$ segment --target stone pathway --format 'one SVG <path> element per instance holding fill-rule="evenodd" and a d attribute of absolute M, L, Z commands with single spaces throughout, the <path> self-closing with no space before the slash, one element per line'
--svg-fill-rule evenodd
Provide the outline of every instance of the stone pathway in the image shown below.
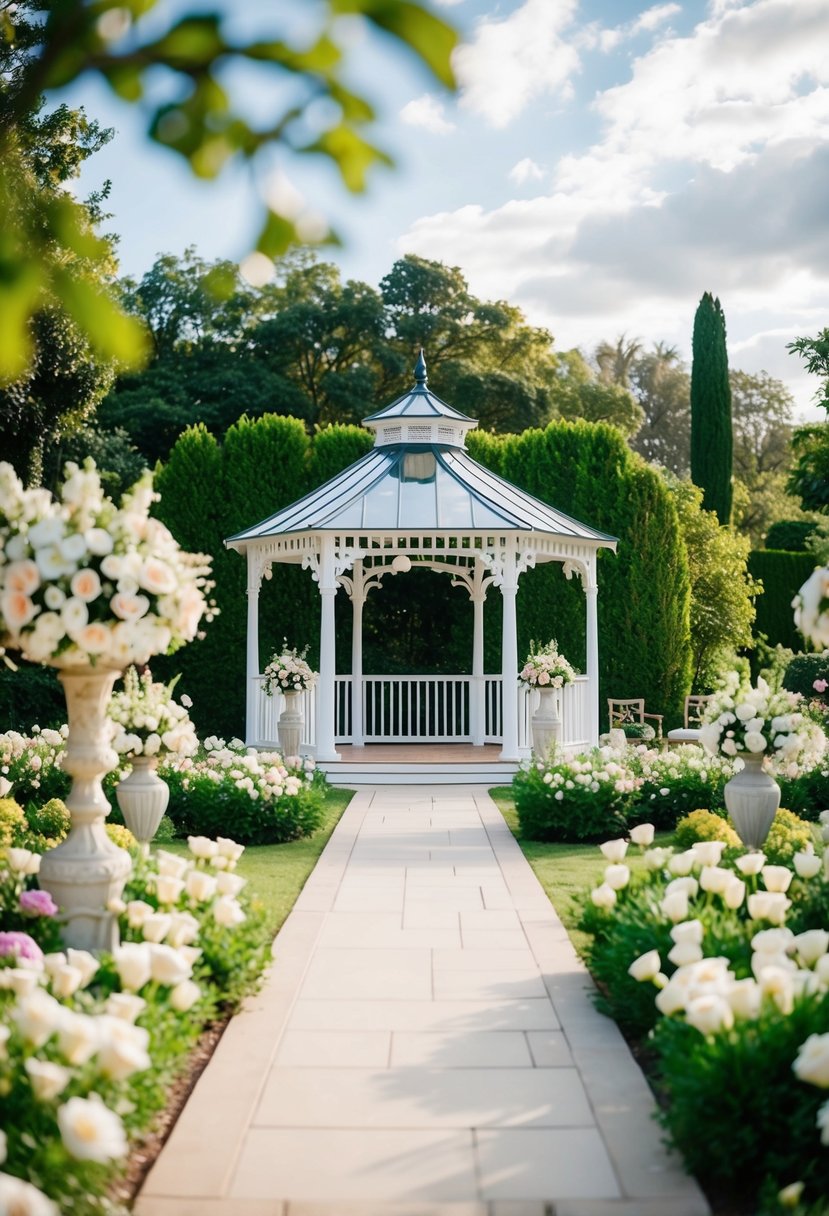
<path fill-rule="evenodd" d="M 481 787 L 368 788 L 355 795 L 275 943 L 276 962 L 262 991 L 230 1025 L 136 1201 L 135 1216 L 705 1216 L 710 1211 L 696 1184 L 662 1145 L 650 1091 L 614 1024 L 596 1012 L 589 998 L 590 981 L 559 920 L 491 799 Z"/>

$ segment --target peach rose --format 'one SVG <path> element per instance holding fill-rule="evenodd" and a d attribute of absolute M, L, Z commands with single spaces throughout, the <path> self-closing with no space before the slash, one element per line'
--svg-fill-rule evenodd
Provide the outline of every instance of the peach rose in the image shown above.
<path fill-rule="evenodd" d="M 39 571 L 36 563 L 29 559 L 11 562 L 6 568 L 5 581 L 7 591 L 19 591 L 28 597 L 40 586 L 41 579 Z"/>
<path fill-rule="evenodd" d="M 99 622 L 92 622 L 80 631 L 75 640 L 77 645 L 83 650 L 90 654 L 102 654 L 108 650 L 110 641 L 110 632 L 106 626 Z"/>
<path fill-rule="evenodd" d="M 176 579 L 169 567 L 163 562 L 156 558 L 149 558 L 144 564 L 138 576 L 139 585 L 151 593 L 157 595 L 164 595 L 176 589 Z"/>
<path fill-rule="evenodd" d="M 90 602 L 97 598 L 101 591 L 100 578 L 95 570 L 87 568 L 77 571 L 73 576 L 70 584 L 72 595 L 85 602 Z"/>
<path fill-rule="evenodd" d="M 38 608 L 33 602 L 28 595 L 21 591 L 6 591 L 0 602 L 0 611 L 10 632 L 17 632 L 30 622 L 38 612 Z"/>
<path fill-rule="evenodd" d="M 111 598 L 110 605 L 113 613 L 122 620 L 128 621 L 138 619 L 145 615 L 149 608 L 149 599 L 145 596 L 118 592 Z"/>

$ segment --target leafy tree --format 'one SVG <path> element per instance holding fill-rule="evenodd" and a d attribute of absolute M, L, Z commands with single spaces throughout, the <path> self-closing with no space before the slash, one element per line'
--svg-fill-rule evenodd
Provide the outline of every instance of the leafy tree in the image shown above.
<path fill-rule="evenodd" d="M 628 340 L 625 334 L 621 334 L 614 345 L 606 341 L 601 342 L 596 349 L 594 357 L 599 370 L 600 379 L 605 383 L 620 385 L 624 388 L 630 388 L 630 377 L 633 364 L 643 347 L 639 339 Z"/>
<path fill-rule="evenodd" d="M 736 648 L 753 646 L 752 626 L 755 616 L 754 599 L 762 589 L 747 571 L 750 542 L 729 527 L 720 524 L 714 512 L 703 508 L 703 491 L 689 480 L 668 479 L 676 506 L 688 557 L 691 591 L 690 620 L 693 684 L 694 691 L 710 691 L 724 662 L 732 656 Z"/>
<path fill-rule="evenodd" d="M 659 465 L 680 476 L 687 474 L 690 458 L 690 377 L 675 348 L 656 342 L 651 350 L 640 353 L 632 363 L 630 372 L 631 390 L 644 413 L 644 423 L 630 441 L 632 447 L 650 463 Z"/>
<path fill-rule="evenodd" d="M 553 403 L 558 414 L 565 419 L 581 419 L 591 422 L 606 422 L 620 430 L 630 443 L 642 425 L 645 416 L 642 409 L 628 388 L 601 375 L 597 376 L 578 350 L 563 352 L 559 359 L 560 372 L 553 395 Z"/>
<path fill-rule="evenodd" d="M 703 490 L 703 503 L 706 508 L 715 511 L 721 524 L 730 523 L 732 496 L 732 450 L 731 395 L 728 373 L 725 320 L 720 301 L 707 292 L 702 297 L 695 316 L 693 334 L 693 357 L 691 381 L 691 475 L 693 482 Z"/>
<path fill-rule="evenodd" d="M 808 511 L 829 512 L 829 423 L 818 423 L 798 428 L 793 439 L 795 461 L 788 484 L 789 490 L 800 497 L 803 508 Z M 804 358 L 808 372 L 823 378 L 823 382 L 815 394 L 823 409 L 829 410 L 829 329 L 824 329 L 815 338 L 801 337 L 788 345 L 788 349 Z"/>
<path fill-rule="evenodd" d="M 131 441 L 126 431 L 119 427 L 109 430 L 85 424 L 61 443 L 49 450 L 47 463 L 44 468 L 44 484 L 55 492 L 62 478 L 62 473 L 65 462 L 70 460 L 80 464 L 88 455 L 93 458 L 100 472 L 103 485 L 109 497 L 116 501 L 139 479 L 147 466 L 147 462 Z"/>
<path fill-rule="evenodd" d="M 69 196 L 38 192 L 24 149 L 44 91 L 67 87 L 83 76 L 101 78 L 122 100 L 141 103 L 147 113 L 149 137 L 184 158 L 195 176 L 216 179 L 230 165 L 255 160 L 261 151 L 277 148 L 294 155 L 322 157 L 337 168 L 344 187 L 353 192 L 363 191 L 370 168 L 391 162 L 387 154 L 363 135 L 376 116 L 370 103 L 346 84 L 351 64 L 344 50 L 344 32 L 335 19 L 344 13 L 359 14 L 376 30 L 392 36 L 446 86 L 454 85 L 449 59 L 457 38 L 452 28 L 416 0 L 320 0 L 318 32 L 299 46 L 290 32 L 294 12 L 274 7 L 273 34 L 246 40 L 227 35 L 221 14 L 185 10 L 160 29 L 158 0 L 98 0 L 67 0 L 38 9 L 34 0 L 21 0 L 0 9 L 0 40 L 6 57 L 0 87 L 0 204 L 4 218 L 0 312 L 5 341 L 0 346 L 0 380 L 15 381 L 26 374 L 33 352 L 29 323 L 43 308 L 61 305 L 99 356 L 133 362 L 141 356 L 141 328 L 112 302 L 98 281 L 109 257 L 108 245 L 90 231 L 87 210 Z M 291 243 L 326 236 L 327 222 L 283 189 L 269 192 L 256 245 L 264 258 L 282 254 Z M 270 73 L 272 106 L 268 122 L 260 126 L 251 121 L 244 91 L 234 85 L 239 64 L 258 64 Z M 85 258 L 99 273 L 83 281 L 66 267 L 77 258 Z M 172 87 L 161 91 L 149 86 L 162 68 Z"/>

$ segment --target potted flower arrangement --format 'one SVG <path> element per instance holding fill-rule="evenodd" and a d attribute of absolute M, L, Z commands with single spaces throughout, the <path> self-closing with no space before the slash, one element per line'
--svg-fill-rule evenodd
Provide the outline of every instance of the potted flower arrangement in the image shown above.
<path fill-rule="evenodd" d="M 132 663 L 146 663 L 152 655 L 171 651 L 196 637 L 201 618 L 211 619 L 214 609 L 207 599 L 210 558 L 183 552 L 166 527 L 149 513 L 155 497 L 149 472 L 123 497 L 118 507 L 105 495 L 93 460 L 66 464 L 63 484 L 56 498 L 43 488 L 24 488 L 10 464 L 0 462 L 0 644 L 34 661 L 58 667 L 66 695 L 69 735 L 64 766 L 74 781 L 68 800 L 73 825 L 67 840 L 44 856 L 40 879 L 62 910 L 67 944 L 85 949 L 112 949 L 117 940 L 114 916 L 106 909 L 119 895 L 130 869 L 129 856 L 109 842 L 103 826 L 109 807 L 101 787 L 101 775 L 114 765 L 106 708 L 118 671 Z"/>
<path fill-rule="evenodd" d="M 279 741 L 283 756 L 293 758 L 299 755 L 303 718 L 299 703 L 302 694 L 315 686 L 317 675 L 306 661 L 307 646 L 300 651 L 288 647 L 287 640 L 283 639 L 282 651 L 274 655 L 265 669 L 263 684 L 266 695 L 282 694 L 286 705 L 279 716 L 278 725 Z"/>
<path fill-rule="evenodd" d="M 721 690 L 713 696 L 707 707 L 700 735 L 701 743 L 709 753 L 743 761 L 743 766 L 726 785 L 724 792 L 726 804 L 740 838 L 747 847 L 757 849 L 765 840 L 780 803 L 780 790 L 772 775 L 764 766 L 768 757 L 791 765 L 806 748 L 822 745 L 818 731 L 805 715 L 802 695 L 783 689 L 773 691 L 765 680 L 759 678 L 755 687 L 742 684 L 738 673 L 732 671 Z"/>
<path fill-rule="evenodd" d="M 576 671 L 558 650 L 557 643 L 554 639 L 540 647 L 533 641 L 530 645 L 530 652 L 519 675 L 519 681 L 539 692 L 539 702 L 532 718 L 533 752 L 542 759 L 558 741 L 561 733 L 561 722 L 559 704 L 560 690 L 575 678 Z"/>
<path fill-rule="evenodd" d="M 122 689 L 113 695 L 107 711 L 114 727 L 112 745 L 116 752 L 131 763 L 132 771 L 116 786 L 116 797 L 127 826 L 146 851 L 157 830 L 169 799 L 168 787 L 155 770 L 160 758 L 171 754 L 183 756 L 192 755 L 198 750 L 198 739 L 188 711 L 193 703 L 184 695 L 178 702 L 172 697 L 178 676 L 168 684 L 154 681 L 148 668 L 141 675 L 133 665 L 125 672 Z"/>

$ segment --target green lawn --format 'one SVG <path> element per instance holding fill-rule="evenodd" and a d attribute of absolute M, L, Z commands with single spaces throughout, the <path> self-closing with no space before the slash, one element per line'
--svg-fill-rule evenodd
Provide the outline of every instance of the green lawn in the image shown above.
<path fill-rule="evenodd" d="M 490 790 L 490 794 L 496 803 L 571 937 L 576 948 L 580 950 L 587 937 L 576 928 L 578 918 L 577 911 L 573 904 L 573 897 L 600 884 L 606 862 L 595 843 L 579 844 L 546 843 L 521 838 L 511 787 L 498 787 Z M 624 861 L 634 871 L 642 865 L 642 851 L 633 845 Z M 656 836 L 654 844 L 665 845 L 671 843 L 672 833 L 663 833 Z"/>
<path fill-rule="evenodd" d="M 282 844 L 247 847 L 237 866 L 237 872 L 248 880 L 251 893 L 265 904 L 270 927 L 275 935 L 285 920 L 340 817 L 353 796 L 353 791 L 329 787 L 326 793 L 324 821 L 320 827 L 312 836 Z M 184 841 L 165 842 L 158 846 L 172 852 L 187 853 L 187 845 Z M 227 833 L 232 838 L 232 825 L 228 824 Z"/>

